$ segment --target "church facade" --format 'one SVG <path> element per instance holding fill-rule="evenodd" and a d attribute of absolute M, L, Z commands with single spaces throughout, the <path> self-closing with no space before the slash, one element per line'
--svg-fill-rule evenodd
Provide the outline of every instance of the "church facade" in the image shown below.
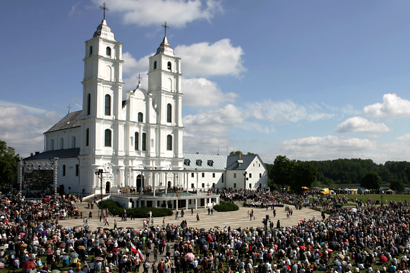
<path fill-rule="evenodd" d="M 208 191 L 212 188 L 245 188 L 250 189 L 267 188 L 267 170 L 258 155 L 249 155 L 241 157 L 194 155 L 183 154 L 183 128 L 182 120 L 181 59 L 175 55 L 165 35 L 155 54 L 149 58 L 148 84 L 147 91 L 139 85 L 133 90 L 127 91 L 123 100 L 123 89 L 122 68 L 124 61 L 122 57 L 122 43 L 118 42 L 104 18 L 91 39 L 85 42 L 83 93 L 83 109 L 68 114 L 44 134 L 44 152 L 36 154 L 24 159 L 25 165 L 33 169 L 58 157 L 57 178 L 57 186 L 66 192 L 87 194 L 100 193 L 127 193 L 132 192 L 149 193 L 154 197 L 160 193 L 165 195 L 172 190 L 178 196 L 178 192 L 199 191 Z"/>

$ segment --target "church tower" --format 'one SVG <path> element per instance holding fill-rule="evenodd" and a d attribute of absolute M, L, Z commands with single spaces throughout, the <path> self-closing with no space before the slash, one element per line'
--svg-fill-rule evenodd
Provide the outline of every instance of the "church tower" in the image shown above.
<path fill-rule="evenodd" d="M 157 166 L 166 166 L 171 165 L 173 168 L 182 167 L 183 159 L 183 136 L 182 113 L 181 72 L 181 59 L 175 56 L 173 50 L 168 42 L 166 31 L 168 27 L 165 22 L 165 35 L 155 55 L 149 58 L 148 87 L 148 92 L 152 97 L 152 105 L 156 113 L 155 120 L 151 117 L 150 123 L 156 125 L 151 128 L 151 135 L 157 138 L 152 143 L 156 143 L 155 148 L 150 153 L 150 157 L 157 158 L 157 162 L 152 162 Z"/>
<path fill-rule="evenodd" d="M 124 152 L 123 141 L 119 141 L 123 136 L 119 127 L 123 123 L 122 102 L 122 66 L 124 61 L 122 59 L 122 43 L 116 41 L 114 35 L 108 26 L 104 17 L 91 39 L 85 42 L 84 74 L 83 85 L 83 112 L 81 129 L 82 135 L 80 158 L 80 174 L 89 181 L 94 181 L 92 187 L 96 187 L 98 182 L 93 170 L 100 168 L 105 164 L 104 160 L 109 158 L 109 162 L 116 164 L 119 156 L 123 155 Z M 88 188 L 86 192 L 92 192 Z"/>

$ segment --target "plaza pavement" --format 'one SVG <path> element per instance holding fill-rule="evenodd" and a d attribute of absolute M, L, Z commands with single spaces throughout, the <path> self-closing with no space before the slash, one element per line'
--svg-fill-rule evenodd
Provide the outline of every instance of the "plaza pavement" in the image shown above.
<path fill-rule="evenodd" d="M 275 228 L 279 219 L 281 226 L 290 226 L 298 224 L 302 220 L 312 219 L 314 215 L 317 219 L 321 219 L 321 212 L 306 208 L 302 208 L 302 210 L 296 210 L 294 206 L 289 206 L 293 211 L 293 215 L 288 218 L 284 207 L 279 207 L 275 208 L 277 217 L 273 217 L 273 212 L 271 209 L 242 207 L 237 211 L 225 212 L 218 212 L 214 211 L 213 215 L 208 215 L 207 209 L 202 209 L 194 210 L 193 216 L 190 211 L 185 211 L 184 217 L 176 220 L 174 215 L 165 217 L 165 223 L 180 224 L 182 220 L 186 220 L 189 227 L 205 228 L 206 229 L 217 227 L 222 228 L 226 226 L 231 226 L 231 228 L 261 227 L 263 227 L 262 219 L 268 215 Z M 122 221 L 120 217 L 109 217 L 110 228 L 113 228 L 114 218 L 117 222 L 117 227 L 131 227 L 138 230 L 143 229 L 143 218 L 139 218 L 132 220 L 128 217 L 126 222 Z M 98 227 L 104 227 L 104 223 L 100 221 L 99 214 L 99 210 L 94 207 L 93 211 L 93 217 L 88 219 L 88 224 L 93 231 Z M 71 227 L 83 225 L 83 219 L 72 219 L 60 220 L 59 224 L 67 227 Z M 90 209 L 87 208 L 88 202 L 78 203 L 78 209 L 83 212 L 83 217 L 88 217 Z M 158 225 L 162 227 L 163 217 L 153 217 L 155 226 Z M 248 214 L 253 208 L 255 219 L 250 220 Z M 198 212 L 201 221 L 195 220 Z"/>

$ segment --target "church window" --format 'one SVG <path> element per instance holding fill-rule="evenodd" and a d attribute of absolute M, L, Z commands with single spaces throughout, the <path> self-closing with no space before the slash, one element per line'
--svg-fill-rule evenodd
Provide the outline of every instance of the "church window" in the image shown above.
<path fill-rule="evenodd" d="M 171 62 L 168 62 L 167 65 L 167 69 L 170 70 L 172 69 L 172 65 Z"/>
<path fill-rule="evenodd" d="M 196 165 L 201 166 L 202 166 L 202 161 L 203 160 L 199 159 L 197 160 L 196 161 Z"/>
<path fill-rule="evenodd" d="M 145 151 L 146 151 L 146 133 L 142 133 L 142 150 Z"/>
<path fill-rule="evenodd" d="M 233 174 L 234 178 L 236 178 L 236 173 Z"/>
<path fill-rule="evenodd" d="M 111 56 L 111 49 L 112 48 L 108 47 L 106 49 L 106 54 L 107 56 Z"/>
<path fill-rule="evenodd" d="M 106 115 L 110 116 L 111 114 L 111 96 L 107 94 L 106 96 L 105 94 L 105 115 Z"/>
<path fill-rule="evenodd" d="M 93 48 L 91 45 L 89 48 L 89 55 L 91 56 L 93 52 Z"/>
<path fill-rule="evenodd" d="M 134 144 L 135 150 L 139 150 L 139 133 L 137 132 L 135 132 L 134 140 L 135 142 Z"/>
<path fill-rule="evenodd" d="M 76 138 L 74 135 L 72 138 L 72 148 L 75 148 L 76 146 Z"/>
<path fill-rule="evenodd" d="M 86 146 L 89 146 L 89 128 L 87 128 L 86 131 L 86 141 L 85 142 Z"/>
<path fill-rule="evenodd" d="M 154 70 L 157 69 L 157 61 L 155 61 L 154 60 L 153 67 Z"/>
<path fill-rule="evenodd" d="M 64 140 L 62 137 L 60 140 L 60 149 L 64 149 Z"/>
<path fill-rule="evenodd" d="M 194 178 L 194 173 L 191 173 L 191 177 Z"/>
<path fill-rule="evenodd" d="M 171 151 L 172 149 L 172 135 L 167 135 L 167 150 Z"/>
<path fill-rule="evenodd" d="M 234 182 L 233 187 L 236 188 L 236 183 L 235 184 Z"/>
<path fill-rule="evenodd" d="M 212 177 L 215 178 L 215 173 L 213 173 Z"/>
<path fill-rule="evenodd" d="M 138 122 L 143 122 L 143 114 L 144 113 L 140 112 L 138 114 Z"/>
<path fill-rule="evenodd" d="M 62 176 L 66 176 L 66 165 L 63 165 L 62 168 Z"/>
<path fill-rule="evenodd" d="M 79 176 L 79 166 L 80 165 L 76 164 L 76 176 Z"/>
<path fill-rule="evenodd" d="M 252 173 L 249 173 L 249 178 L 252 178 Z"/>
<path fill-rule="evenodd" d="M 51 149 L 49 150 L 54 150 L 54 139 L 51 139 L 51 146 L 50 144 L 51 148 L 50 146 Z"/>
<path fill-rule="evenodd" d="M 190 166 L 190 160 L 188 159 L 184 159 L 184 165 Z"/>
<path fill-rule="evenodd" d="M 171 104 L 167 104 L 167 122 L 171 123 L 172 121 L 172 106 Z"/>
<path fill-rule="evenodd" d="M 112 133 L 110 129 L 106 129 L 105 132 L 105 146 L 107 147 L 111 147 L 112 137 Z"/>
<path fill-rule="evenodd" d="M 202 188 L 205 188 L 205 183 L 202 183 Z"/>
<path fill-rule="evenodd" d="M 205 178 L 205 173 L 202 173 L 202 178 Z"/>
<path fill-rule="evenodd" d="M 262 178 L 262 173 L 259 173 L 259 178 Z"/>
<path fill-rule="evenodd" d="M 87 115 L 90 115 L 91 113 L 91 94 L 88 94 L 87 99 Z"/>

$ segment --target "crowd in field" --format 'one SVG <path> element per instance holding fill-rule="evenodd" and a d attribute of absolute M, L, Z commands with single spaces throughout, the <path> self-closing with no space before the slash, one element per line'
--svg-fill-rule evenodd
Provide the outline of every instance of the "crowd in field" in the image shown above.
<path fill-rule="evenodd" d="M 409 235 L 410 205 L 406 202 L 392 203 L 382 206 L 356 206 L 352 208 L 331 206 L 332 216 L 320 219 L 303 220 L 295 226 L 267 225 L 267 228 L 245 228 L 217 227 L 207 230 L 191 226 L 184 220 L 178 225 L 166 224 L 146 227 L 138 231 L 132 227 L 90 230 L 85 219 L 84 225 L 75 227 L 64 227 L 58 224 L 58 219 L 50 219 L 37 217 L 45 211 L 54 211 L 54 217 L 63 211 L 74 211 L 78 200 L 72 196 L 58 200 L 50 200 L 39 203 L 2 198 L 0 212 L 3 221 L 0 227 L 0 266 L 8 265 L 16 272 L 22 269 L 27 272 L 34 271 L 59 273 L 55 270 L 64 270 L 83 273 L 122 272 L 184 273 L 189 272 L 247 272 L 304 273 L 316 271 L 331 272 L 397 272 L 408 273 L 410 244 Z M 238 194 L 244 197 L 243 201 L 258 198 L 273 199 L 283 203 L 301 205 L 306 200 L 306 196 L 286 193 L 246 192 L 231 192 L 225 191 L 224 198 L 232 198 Z"/>

